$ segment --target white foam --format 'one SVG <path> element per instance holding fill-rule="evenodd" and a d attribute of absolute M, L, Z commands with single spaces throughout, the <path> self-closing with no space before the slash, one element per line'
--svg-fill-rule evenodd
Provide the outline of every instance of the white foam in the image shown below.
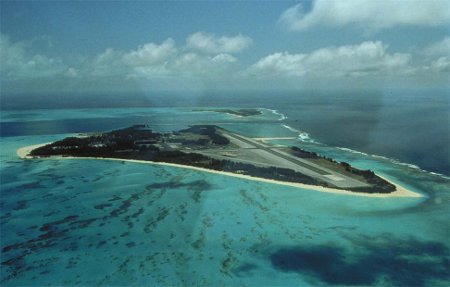
<path fill-rule="evenodd" d="M 297 139 L 304 142 L 315 143 L 317 142 L 311 138 L 309 134 L 309 133 L 301 131 L 290 126 L 282 124 L 281 126 L 293 132 L 298 134 Z"/>
<path fill-rule="evenodd" d="M 445 179 L 450 179 L 450 177 L 444 175 L 439 173 L 433 172 L 429 172 L 430 174 L 438 176 Z"/>
<path fill-rule="evenodd" d="M 423 169 L 416 165 L 402 162 L 401 161 L 397 159 L 393 159 L 385 157 L 381 157 L 384 158 L 395 164 L 405 166 L 422 172 L 431 174 L 446 179 L 450 179 L 450 177 L 447 176 L 439 173 L 433 172 L 428 171 Z"/>
<path fill-rule="evenodd" d="M 389 157 L 372 154 L 370 156 L 374 158 L 377 158 L 389 161 L 392 163 L 399 165 L 406 166 L 410 168 L 419 170 L 424 172 L 428 172 L 428 171 L 422 170 L 419 166 L 412 164 L 401 162 L 400 160 L 393 158 L 389 158 Z M 430 172 L 429 173 L 433 174 L 434 173 Z"/>
<path fill-rule="evenodd" d="M 281 126 L 293 132 L 297 133 L 301 133 L 302 132 L 298 130 L 287 125 L 283 124 Z"/>
<path fill-rule="evenodd" d="M 439 173 L 427 171 L 427 170 L 422 169 L 418 166 L 413 164 L 401 162 L 400 160 L 393 158 L 391 158 L 384 156 L 372 154 L 368 154 L 363 152 L 358 151 L 347 148 L 337 147 L 339 149 L 344 151 L 362 155 L 385 160 L 397 165 L 405 166 L 422 172 L 427 173 L 441 177 L 446 179 L 450 179 L 450 177 L 444 175 Z"/>
<path fill-rule="evenodd" d="M 348 152 L 356 154 L 364 155 L 365 156 L 369 156 L 369 154 L 362 152 L 350 149 L 349 148 L 337 147 L 337 149 L 338 149 Z"/>
<path fill-rule="evenodd" d="M 311 138 L 309 134 L 305 132 L 301 132 L 298 136 L 298 139 L 301 141 L 305 142 L 316 143 L 316 141 Z"/>
<path fill-rule="evenodd" d="M 278 110 L 272 109 L 262 108 L 274 114 L 279 116 L 279 117 L 278 121 L 282 121 L 288 118 L 287 117 L 287 116 L 282 113 L 281 114 Z"/>

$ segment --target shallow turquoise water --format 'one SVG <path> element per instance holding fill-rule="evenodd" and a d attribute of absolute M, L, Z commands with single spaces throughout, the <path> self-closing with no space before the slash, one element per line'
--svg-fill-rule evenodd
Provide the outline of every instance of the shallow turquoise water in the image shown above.
<path fill-rule="evenodd" d="M 449 180 L 382 158 L 353 153 L 324 145 L 297 141 L 274 141 L 279 144 L 296 144 L 363 168 L 370 168 L 425 195 L 425 198 L 372 198 L 324 193 L 177 168 L 114 161 L 77 159 L 51 160 L 20 160 L 15 153 L 18 147 L 60 139 L 68 134 L 48 134 L 44 135 L 1 137 L 1 246 L 1 285 L 6 286 L 30 285 L 35 286 L 47 285 L 220 286 L 318 286 L 338 285 L 349 286 L 447 286 L 449 282 Z M 282 127 L 277 115 L 268 112 L 253 121 L 216 113 L 193 112 L 189 109 L 130 109 L 122 110 L 65 111 L 46 115 L 50 120 L 89 118 L 89 112 L 95 117 L 100 114 L 119 119 L 142 113 L 147 118 L 159 117 L 179 126 L 202 122 L 225 123 L 224 127 L 257 137 L 293 136 L 292 131 Z M 155 125 L 155 129 L 166 130 L 167 126 Z M 36 122 L 42 114 L 38 115 L 29 119 Z"/>

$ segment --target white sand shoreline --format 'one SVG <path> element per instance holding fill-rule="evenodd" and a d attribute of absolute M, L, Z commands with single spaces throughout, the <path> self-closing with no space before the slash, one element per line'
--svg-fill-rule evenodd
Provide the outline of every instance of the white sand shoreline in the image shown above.
<path fill-rule="evenodd" d="M 18 157 L 22 158 L 23 159 L 30 159 L 35 157 L 29 155 L 29 154 L 32 150 L 45 145 L 50 144 L 48 143 L 41 143 L 43 144 L 38 144 L 27 146 L 17 149 L 16 153 Z"/>
<path fill-rule="evenodd" d="M 380 198 L 407 197 L 424 197 L 424 195 L 407 189 L 402 186 L 395 183 L 381 176 L 380 177 L 395 185 L 396 187 L 396 191 L 391 193 L 386 194 L 376 193 L 372 194 L 370 193 L 354 192 L 347 190 L 338 189 L 292 182 L 286 182 L 250 176 L 249 175 L 237 174 L 229 172 L 220 171 L 197 167 L 185 165 L 170 163 L 148 161 L 129 159 L 110 158 L 92 157 L 76 157 L 54 156 L 47 159 L 86 159 L 123 161 L 128 162 L 144 164 L 160 165 L 181 168 L 229 176 L 250 180 L 299 188 L 323 192 L 346 195 L 371 197 Z M 29 155 L 32 150 L 49 143 L 43 143 L 19 148 L 16 152 L 18 156 L 23 159 L 37 158 Z"/>

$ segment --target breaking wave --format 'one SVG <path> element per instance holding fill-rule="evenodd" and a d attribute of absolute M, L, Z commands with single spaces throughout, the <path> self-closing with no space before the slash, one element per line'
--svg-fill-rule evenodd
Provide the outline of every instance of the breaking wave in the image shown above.
<path fill-rule="evenodd" d="M 354 150 L 347 148 L 341 147 L 337 147 L 337 149 L 352 153 L 361 155 L 374 158 L 385 160 L 397 165 L 405 166 L 416 170 L 434 175 L 439 176 L 446 179 L 450 179 L 448 176 L 438 173 L 425 170 L 416 165 L 408 163 L 405 163 L 397 159 L 387 157 L 373 154 L 370 154 Z"/>
<path fill-rule="evenodd" d="M 287 125 L 283 124 L 281 126 L 293 132 L 297 133 L 301 133 L 302 132 L 298 130 Z"/>
<path fill-rule="evenodd" d="M 288 118 L 287 117 L 287 116 L 282 113 L 278 112 L 280 111 L 273 109 L 262 108 L 270 112 L 275 115 L 279 116 L 279 117 L 278 121 L 282 121 Z"/>
<path fill-rule="evenodd" d="M 357 154 L 363 155 L 366 156 L 370 156 L 369 154 L 362 152 L 354 150 L 347 148 L 341 147 L 337 147 L 337 149 L 352 153 Z"/>
<path fill-rule="evenodd" d="M 282 124 L 281 126 L 293 132 L 298 134 L 298 140 L 305 142 L 313 143 L 317 143 L 315 140 L 310 137 L 309 133 L 298 130 L 290 126 Z"/>

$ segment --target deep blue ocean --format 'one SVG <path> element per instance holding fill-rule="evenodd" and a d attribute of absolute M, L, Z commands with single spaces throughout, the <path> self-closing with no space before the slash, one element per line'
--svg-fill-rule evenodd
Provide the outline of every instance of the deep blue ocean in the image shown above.
<path fill-rule="evenodd" d="M 102 97 L 82 109 L 82 102 L 58 101 L 47 97 L 23 98 L 7 103 L 2 98 L 0 167 L 1 171 L 1 286 L 93 286 L 334 286 L 448 286 L 450 273 L 449 249 L 450 245 L 449 113 L 449 99 L 447 93 L 318 93 L 310 92 L 300 97 L 298 93 L 196 95 L 171 97 L 167 95 L 130 97 L 128 105 L 113 97 L 109 102 Z M 157 131 L 170 131 L 201 123 L 216 124 L 252 137 L 296 137 L 296 140 L 277 140 L 273 144 L 296 145 L 362 168 L 368 168 L 425 196 L 421 198 L 375 198 L 324 193 L 177 168 L 115 161 L 76 159 L 22 160 L 15 155 L 18 147 L 57 140 L 81 132 L 110 130 L 135 124 L 147 124 Z M 197 111 L 198 107 L 261 108 L 262 115 L 243 118 L 209 111 Z M 28 109 L 23 109 L 23 102 L 28 102 Z"/>

